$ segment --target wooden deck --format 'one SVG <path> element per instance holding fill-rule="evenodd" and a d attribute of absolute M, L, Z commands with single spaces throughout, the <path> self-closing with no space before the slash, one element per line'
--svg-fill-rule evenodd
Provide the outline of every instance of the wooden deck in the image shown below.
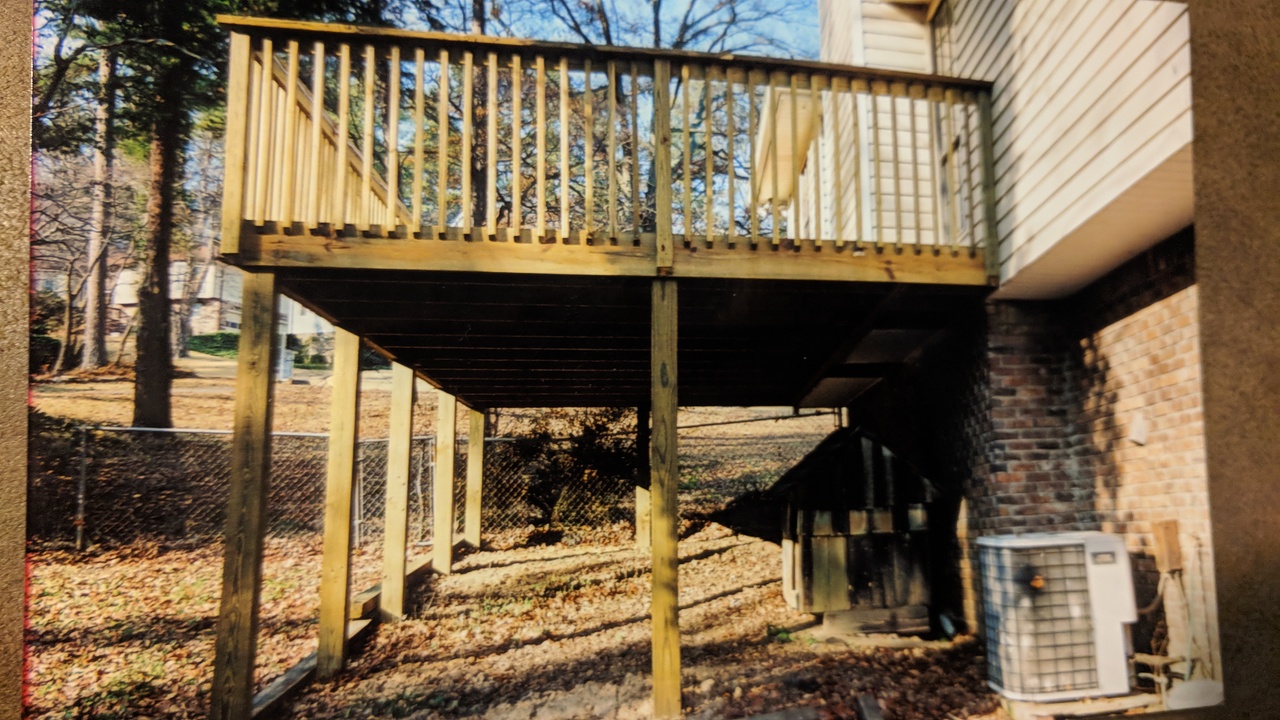
<path fill-rule="evenodd" d="M 357 440 L 358 342 L 367 342 L 397 364 L 398 407 L 412 409 L 411 372 L 439 387 L 435 506 L 452 509 L 456 404 L 470 408 L 473 442 L 483 433 L 483 408 L 629 405 L 652 420 L 637 439 L 649 449 L 648 525 L 652 556 L 654 717 L 678 717 L 681 711 L 676 420 L 679 405 L 838 407 L 916 358 L 949 328 L 970 317 L 991 287 L 994 223 L 989 83 L 787 60 L 559 44 L 223 16 L 219 20 L 231 31 L 222 232 L 223 259 L 246 270 L 226 557 L 211 716 L 228 720 L 250 715 L 267 482 L 275 299 L 287 294 L 337 326 L 317 678 L 342 672 L 347 650 L 352 454 Z M 452 513 L 436 514 L 433 572 L 452 570 Z M 480 513 L 482 451 L 468 454 L 468 519 Z M 402 599 L 405 563 L 388 561 L 382 585 Z M 403 533 L 391 532 L 385 554 L 404 556 Z M 401 411 L 391 433 L 407 436 L 412 424 Z M 387 480 L 406 494 L 407 471 Z"/>
<path fill-rule="evenodd" d="M 650 279 L 516 274 L 289 270 L 277 273 L 281 289 L 333 322 L 356 333 L 471 407 L 636 406 L 646 403 L 649 391 Z M 679 338 L 680 398 L 683 405 L 732 405 L 837 406 L 912 356 L 917 350 L 975 308 L 983 293 L 973 288 L 892 284 L 750 280 L 689 279 L 680 281 Z"/>

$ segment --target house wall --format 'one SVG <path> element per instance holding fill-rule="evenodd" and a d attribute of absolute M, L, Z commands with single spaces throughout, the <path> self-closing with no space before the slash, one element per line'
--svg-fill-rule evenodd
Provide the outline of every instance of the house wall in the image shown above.
<path fill-rule="evenodd" d="M 1063 301 L 988 301 L 965 327 L 958 328 L 928 358 L 850 408 L 852 420 L 936 463 L 924 471 L 948 484 L 961 539 L 954 548 L 953 580 L 967 592 L 943 600 L 977 628 L 981 605 L 974 541 L 984 535 L 1047 531 L 1100 530 L 1123 536 L 1133 560 L 1139 605 L 1147 605 L 1156 595 L 1159 580 L 1154 561 L 1153 523 L 1177 519 L 1185 569 L 1168 582 L 1163 613 L 1172 655 L 1186 655 L 1189 636 L 1203 643 L 1192 654 L 1210 658 L 1206 673 L 1219 669 L 1218 630 L 1200 386 L 1198 300 L 1194 271 L 1194 241 L 1189 230 L 1164 242 Z M 1135 650 L 1150 652 L 1161 612 L 1143 618 L 1135 628 Z"/>
<path fill-rule="evenodd" d="M 1103 267 L 1081 267 L 1072 280 L 1047 277 L 1036 285 L 1051 285 L 1038 294 L 1036 287 L 1021 288 L 1022 296 L 1059 296 L 1086 283 L 1191 221 L 1190 154 L 1180 154 L 1192 141 L 1189 30 L 1185 3 L 1156 0 L 947 0 L 935 20 L 938 73 L 992 80 L 998 229 L 1002 282 L 1015 278 L 1065 239 L 1106 261 Z M 1121 198 L 1135 209 L 1084 236 L 1071 234 Z M 1040 267 L 1037 273 L 1062 276 L 1062 268 Z M 1157 205 L 1159 213 L 1137 212 Z M 1179 199 L 1174 207 L 1166 201 L 1174 195 Z"/>
<path fill-rule="evenodd" d="M 1184 571 L 1168 580 L 1163 609 L 1170 654 L 1207 657 L 1206 673 L 1220 667 L 1199 364 L 1198 296 L 1194 281 L 1194 242 L 1189 231 L 1164 242 L 1062 302 L 991 302 L 987 306 L 984 362 L 990 390 L 984 408 L 990 423 L 975 440 L 984 450 L 966 486 L 968 526 L 973 536 L 1034 531 L 1101 530 L 1123 536 L 1134 564 L 1140 606 L 1155 598 L 1159 581 L 1154 558 L 1153 523 L 1176 519 Z M 1154 614 L 1135 627 L 1135 649 L 1147 653 L 1163 633 Z M 971 563 L 961 569 L 973 583 Z M 1191 638 L 1201 644 L 1188 653 Z"/>

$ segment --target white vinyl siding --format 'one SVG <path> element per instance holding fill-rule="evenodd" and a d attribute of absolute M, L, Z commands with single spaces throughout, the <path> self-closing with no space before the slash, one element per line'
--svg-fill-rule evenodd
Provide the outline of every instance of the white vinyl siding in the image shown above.
<path fill-rule="evenodd" d="M 1191 141 L 1189 33 L 1186 4 L 1162 0 L 947 0 L 936 21 L 938 73 L 991 80 L 996 84 L 993 97 L 998 233 L 1001 243 L 1002 279 L 1009 279 L 1186 147 Z"/>

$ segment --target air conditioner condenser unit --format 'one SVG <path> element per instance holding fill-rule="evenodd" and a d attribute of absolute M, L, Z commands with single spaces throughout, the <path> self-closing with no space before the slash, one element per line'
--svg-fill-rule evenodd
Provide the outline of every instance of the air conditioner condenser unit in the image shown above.
<path fill-rule="evenodd" d="M 1138 619 L 1129 556 L 1120 537 L 1099 532 L 1066 532 L 982 537 L 978 542 L 983 585 L 989 686 L 1012 700 L 1055 701 L 1128 694 L 1130 690 L 1129 656 L 1132 652 L 1128 625 Z"/>

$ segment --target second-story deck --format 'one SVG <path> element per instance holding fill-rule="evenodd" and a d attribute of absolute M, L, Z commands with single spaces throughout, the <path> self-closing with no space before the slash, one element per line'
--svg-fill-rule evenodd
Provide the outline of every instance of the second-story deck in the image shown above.
<path fill-rule="evenodd" d="M 963 311 L 989 287 L 990 176 L 989 87 L 980 82 L 797 61 L 549 43 L 223 16 L 231 35 L 222 252 L 244 270 L 274 272 L 280 289 L 473 406 L 642 405 L 649 390 L 650 279 L 668 276 L 681 282 L 679 358 L 683 404 L 838 406 L 910 358 Z"/>

